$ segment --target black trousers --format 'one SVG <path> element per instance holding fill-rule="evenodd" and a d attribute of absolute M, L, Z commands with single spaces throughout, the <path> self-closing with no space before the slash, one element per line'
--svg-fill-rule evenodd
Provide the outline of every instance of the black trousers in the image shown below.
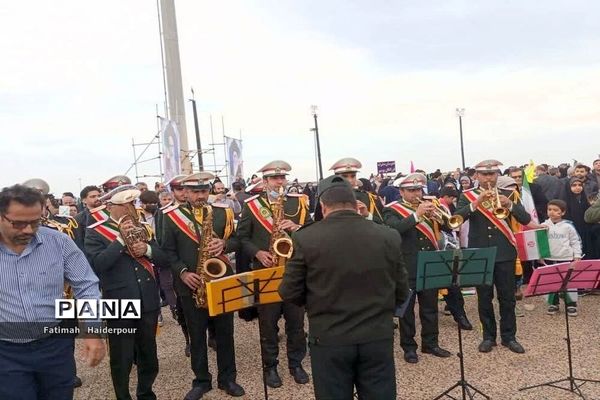
<path fill-rule="evenodd" d="M 516 287 L 515 278 L 515 260 L 500 262 L 495 263 L 493 281 L 493 286 L 481 286 L 477 287 L 479 316 L 483 329 L 483 340 L 489 340 L 496 341 L 497 333 L 497 328 L 492 300 L 494 296 L 494 285 L 496 290 L 500 309 L 500 330 L 501 340 L 504 342 L 515 340 L 516 334 L 516 324 L 515 307 L 516 303 L 515 294 Z"/>
<path fill-rule="evenodd" d="M 449 287 L 447 290 L 448 292 L 446 296 L 443 296 L 448 308 L 455 320 L 461 316 L 466 316 L 466 313 L 464 309 L 464 298 L 461 291 L 461 287 Z"/>
<path fill-rule="evenodd" d="M 233 334 L 234 330 L 233 325 L 233 314 L 224 314 L 210 318 L 207 309 L 197 308 L 193 299 L 191 296 L 180 296 L 182 304 L 190 340 L 191 360 L 191 368 L 195 375 L 193 382 L 194 387 L 212 388 L 212 376 L 209 371 L 208 367 L 207 344 L 207 327 L 209 319 L 213 321 L 215 329 L 215 336 L 217 347 L 217 355 L 218 383 L 224 384 L 228 382 L 236 380 L 236 371 L 235 354 Z"/>
<path fill-rule="evenodd" d="M 277 367 L 279 350 L 278 339 L 278 321 L 283 313 L 285 320 L 285 328 L 287 339 L 287 345 L 288 367 L 291 368 L 299 367 L 306 354 L 306 339 L 304 329 L 304 308 L 290 303 L 283 302 L 278 303 L 259 305 L 258 307 L 261 336 L 261 347 L 262 355 L 266 368 Z"/>
<path fill-rule="evenodd" d="M 310 343 L 312 373 L 313 377 L 315 396 L 316 400 L 351 400 L 353 396 L 353 390 L 355 386 L 360 400 L 396 400 L 396 384 L 393 347 L 393 338 L 361 344 L 333 346 L 327 346 Z"/>
<path fill-rule="evenodd" d="M 417 293 L 412 296 L 404 316 L 399 319 L 400 324 L 400 343 L 402 348 L 405 352 L 410 351 L 415 351 L 418 347 L 414 338 L 416 334 L 415 312 L 414 311 L 416 298 L 418 299 L 419 307 L 419 316 L 421 324 L 421 342 L 422 348 L 430 348 L 438 346 L 438 326 L 437 289 L 428 289 Z"/>
<path fill-rule="evenodd" d="M 75 372 L 75 360 L 73 356 L 74 346 L 74 339 L 52 336 L 47 338 L 41 339 L 26 343 L 14 343 L 0 340 L 0 399 L 5 400 L 69 400 L 73 399 L 73 379 Z"/>
<path fill-rule="evenodd" d="M 155 400 L 156 396 L 151 388 L 159 371 L 156 343 L 156 331 L 158 310 L 143 313 L 140 320 L 107 320 L 108 327 L 129 328 L 137 328 L 135 334 L 109 334 L 109 348 L 111 375 L 117 400 L 131 400 L 132 398 L 129 392 L 129 384 L 131 368 L 135 358 L 137 366 L 138 383 L 136 393 L 137 399 L 144 400 Z"/>

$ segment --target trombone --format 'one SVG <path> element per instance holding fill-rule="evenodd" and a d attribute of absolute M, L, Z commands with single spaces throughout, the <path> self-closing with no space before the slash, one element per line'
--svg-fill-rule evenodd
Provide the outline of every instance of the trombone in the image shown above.
<path fill-rule="evenodd" d="M 432 213 L 431 218 L 443 225 L 447 225 L 450 229 L 458 229 L 464 222 L 464 218 L 460 215 L 452 215 L 444 209 L 439 200 L 434 196 L 424 196 L 422 200 L 418 199 L 420 203 L 424 202 L 423 200 L 431 202 L 434 206 L 434 210 Z"/>
<path fill-rule="evenodd" d="M 491 183 L 488 183 L 488 190 L 494 193 L 490 194 L 493 196 L 492 201 L 492 206 L 491 204 L 492 211 L 496 218 L 503 220 L 509 216 L 509 210 L 501 205 L 499 191 L 497 187 L 492 188 Z"/>

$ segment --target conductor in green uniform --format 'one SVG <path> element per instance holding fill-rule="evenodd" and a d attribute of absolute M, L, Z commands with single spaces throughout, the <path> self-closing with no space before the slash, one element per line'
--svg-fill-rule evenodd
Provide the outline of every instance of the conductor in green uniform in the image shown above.
<path fill-rule="evenodd" d="M 393 347 L 394 315 L 395 308 L 404 302 L 408 294 L 407 274 L 401 251 L 401 236 L 384 225 L 374 224 L 358 214 L 355 193 L 347 181 L 338 176 L 332 176 L 320 182 L 318 190 L 324 219 L 301 228 L 293 234 L 294 253 L 288 262 L 279 292 L 283 300 L 306 307 L 310 327 L 309 340 L 315 395 L 315 399 L 352 399 L 354 386 L 360 399 L 395 400 L 397 398 Z M 351 248 L 351 252 L 339 251 L 344 248 Z"/>

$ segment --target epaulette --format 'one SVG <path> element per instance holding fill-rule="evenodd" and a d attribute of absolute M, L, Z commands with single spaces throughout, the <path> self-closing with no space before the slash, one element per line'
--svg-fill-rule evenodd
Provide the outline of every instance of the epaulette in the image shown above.
<path fill-rule="evenodd" d="M 97 222 L 93 224 L 88 226 L 88 228 L 94 228 L 108 221 L 109 220 L 100 220 L 102 221 L 97 221 Z"/>
<path fill-rule="evenodd" d="M 297 193 L 287 193 L 286 196 L 289 197 L 295 197 L 297 198 L 305 196 L 303 195 L 305 194 Z"/>
<path fill-rule="evenodd" d="M 245 203 L 247 203 L 258 198 L 259 196 L 260 198 L 260 194 L 258 194 L 256 195 L 251 197 L 244 200 Z"/>
<path fill-rule="evenodd" d="M 389 203 L 385 205 L 383 206 L 385 207 L 392 207 L 390 206 L 394 205 L 398 203 L 398 201 L 394 201 Z"/>
<path fill-rule="evenodd" d="M 90 213 L 94 213 L 102 210 L 106 208 L 106 205 L 104 204 L 100 206 L 93 209 L 89 210 Z"/>
<path fill-rule="evenodd" d="M 223 208 L 230 208 L 228 204 L 224 203 L 212 203 L 211 205 L 212 207 Z"/>
<path fill-rule="evenodd" d="M 179 206 L 177 203 L 176 205 L 172 205 L 162 210 L 163 214 L 166 214 L 178 208 Z"/>

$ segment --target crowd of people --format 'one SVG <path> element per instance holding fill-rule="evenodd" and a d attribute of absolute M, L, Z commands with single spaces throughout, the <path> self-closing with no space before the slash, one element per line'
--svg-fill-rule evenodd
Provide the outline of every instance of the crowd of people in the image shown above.
<path fill-rule="evenodd" d="M 297 385 L 311 382 L 302 364 L 310 344 L 313 382 L 317 399 L 350 398 L 355 389 L 360 398 L 396 399 L 393 347 L 394 317 L 398 318 L 401 345 L 406 363 L 418 363 L 415 302 L 419 302 L 422 353 L 445 359 L 452 354 L 438 344 L 438 299 L 442 295 L 448 312 L 462 329 L 472 330 L 460 288 L 415 290 L 418 252 L 461 247 L 497 247 L 493 285 L 477 287 L 479 319 L 484 330 L 479 352 L 493 351 L 498 333 L 492 300 L 495 288 L 499 299 L 501 344 L 517 354 L 526 352 L 517 339 L 516 316 L 523 314 L 516 303 L 534 268 L 558 262 L 600 258 L 600 158 L 589 167 L 582 163 L 573 164 L 504 167 L 498 160 L 485 160 L 471 168 L 444 173 L 419 171 L 387 177 L 377 174 L 358 179 L 362 164 L 354 158 L 343 158 L 330 167 L 334 175 L 316 183 L 288 179 L 292 167 L 284 161 L 270 162 L 248 180 L 236 179 L 229 188 L 209 171 L 176 176 L 167 181 L 155 183 L 152 191 L 144 181 L 133 184 L 127 176 L 118 175 L 97 186 L 84 186 L 78 199 L 70 191 L 54 197 L 44 179 L 34 179 L 3 189 L 0 195 L 0 260 L 15 269 L 4 268 L 0 294 L 19 300 L 12 307 L 0 305 L 0 320 L 31 322 L 50 317 L 49 306 L 57 295 L 67 295 L 65 282 L 76 299 L 104 298 L 141 300 L 142 314 L 139 320 L 107 320 L 109 328 L 136 328 L 136 335 L 108 334 L 111 375 L 117 399 L 130 399 L 129 376 L 133 363 L 137 363 L 137 398 L 156 399 L 152 387 L 159 370 L 155 331 L 163 322 L 162 307 L 169 307 L 171 316 L 180 325 L 195 378 L 185 399 L 199 399 L 213 387 L 207 353 L 210 347 L 217 353 L 217 386 L 231 396 L 241 396 L 246 392 L 237 382 L 232 313 L 209 317 L 202 292 L 209 275 L 198 264 L 200 258 L 220 258 L 223 263 L 221 277 L 285 264 L 286 271 L 279 291 L 283 301 L 244 309 L 238 315 L 245 320 L 259 319 L 265 386 L 280 388 L 278 320 L 285 318 L 287 368 Z M 23 379 L 10 381 L 0 377 L 0 398 L 16 398 L 14 389 L 34 394 L 43 391 L 58 399 L 73 398 L 73 388 L 82 384 L 76 374 L 72 343 L 61 347 L 59 358 L 48 349 L 56 347 L 55 337 L 39 334 L 24 338 L 0 337 L 0 376 L 17 363 L 24 367 Z M 523 229 L 548 229 L 551 255 L 545 260 L 519 261 L 513 235 Z M 60 271 L 42 283 L 18 271 L 18 259 L 36 256 L 41 261 L 46 253 L 64 255 Z M 290 258 L 277 252 L 271 239 L 276 231 L 291 236 L 294 250 Z M 103 342 L 89 337 L 85 349 L 90 365 L 96 365 L 104 355 Z M 35 293 L 13 290 L 28 279 L 28 285 L 42 285 L 43 300 Z M 569 315 L 577 316 L 577 292 L 571 292 L 565 302 Z M 548 296 L 548 315 L 560 311 L 557 294 Z M 356 251 L 346 260 L 337 250 L 356 242 Z M 489 211 L 495 207 L 507 210 L 503 219 Z M 30 304 L 37 304 L 46 311 L 32 315 Z M 530 193 L 534 206 L 528 209 L 523 197 Z M 33 349 L 26 361 L 14 356 Z M 305 334 L 305 312 L 310 326 Z M 204 240 L 204 228 L 213 233 Z M 47 373 L 40 378 L 40 364 Z"/>

